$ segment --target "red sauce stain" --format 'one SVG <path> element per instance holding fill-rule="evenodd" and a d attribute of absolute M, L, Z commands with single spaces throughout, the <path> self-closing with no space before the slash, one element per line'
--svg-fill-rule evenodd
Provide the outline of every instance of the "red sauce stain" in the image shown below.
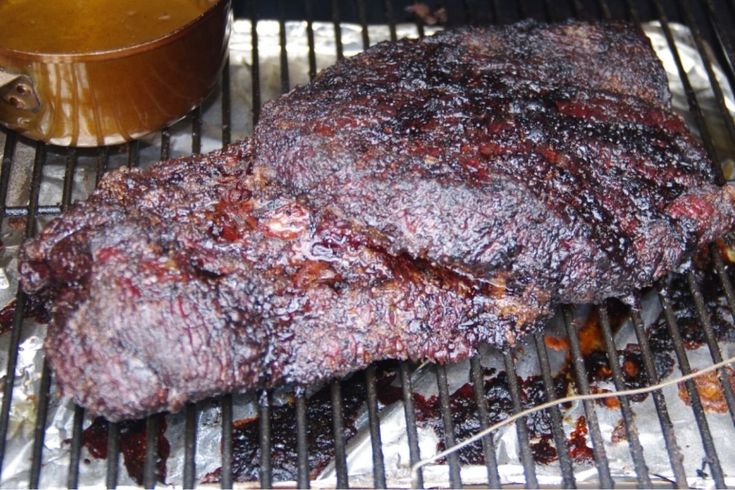
<path fill-rule="evenodd" d="M 616 424 L 613 430 L 611 437 L 611 443 L 616 444 L 620 442 L 627 441 L 627 432 L 626 432 L 623 419 L 621 418 Z"/>
<path fill-rule="evenodd" d="M 138 485 L 142 485 L 146 450 L 146 423 L 144 419 L 134 421 L 127 421 L 119 423 L 119 445 L 125 467 L 129 475 Z M 82 443 L 93 457 L 99 459 L 107 459 L 108 429 L 109 423 L 104 419 L 98 416 L 89 427 L 82 432 Z M 155 475 L 158 482 L 165 483 L 166 477 L 166 462 L 170 454 L 170 445 L 165 436 L 166 422 L 164 417 L 160 417 L 158 428 L 158 441 L 156 451 Z"/>
<path fill-rule="evenodd" d="M 15 316 L 16 306 L 16 302 L 17 301 L 13 300 L 0 310 L 0 335 L 4 334 L 12 329 L 13 321 Z"/>
<path fill-rule="evenodd" d="M 42 323 L 46 323 L 50 320 L 49 313 L 46 308 L 44 298 L 39 296 L 27 296 L 25 301 L 24 318 L 31 317 Z M 12 300 L 0 310 L 0 335 L 7 333 L 12 329 L 16 311 L 16 301 Z"/>
<path fill-rule="evenodd" d="M 718 372 L 713 371 L 695 378 L 694 381 L 695 388 L 701 403 L 705 411 L 716 413 L 726 413 L 728 409 L 723 387 Z M 687 389 L 685 383 L 681 382 L 678 385 L 678 394 L 680 398 L 686 405 L 691 406 L 691 400 Z M 727 367 L 725 370 L 725 379 L 730 385 L 733 390 L 735 390 L 735 369 Z"/>
<path fill-rule="evenodd" d="M 569 451 L 573 461 L 580 463 L 588 463 L 593 461 L 593 451 L 587 444 L 588 427 L 587 426 L 585 416 L 581 416 L 576 420 L 575 428 L 571 433 L 568 442 Z"/>
<path fill-rule="evenodd" d="M 565 338 L 548 335 L 544 337 L 544 343 L 546 347 L 551 349 L 555 351 L 569 351 L 569 341 Z"/>
<path fill-rule="evenodd" d="M 531 444 L 531 449 L 534 460 L 536 463 L 549 465 L 558 459 L 558 455 L 555 447 L 551 443 L 552 437 L 545 435 L 538 441 Z"/>

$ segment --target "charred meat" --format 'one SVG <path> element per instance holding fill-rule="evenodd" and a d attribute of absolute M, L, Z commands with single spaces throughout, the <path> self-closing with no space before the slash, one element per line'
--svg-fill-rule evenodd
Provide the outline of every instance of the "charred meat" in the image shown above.
<path fill-rule="evenodd" d="M 444 266 L 481 281 L 504 281 L 511 290 L 520 291 L 530 286 L 561 302 L 588 302 L 625 294 L 648 285 L 678 265 L 690 251 L 729 227 L 733 219 L 733 188 L 716 186 L 709 157 L 670 107 L 665 74 L 649 43 L 638 27 L 615 23 L 593 24 L 572 22 L 550 25 L 527 22 L 505 27 L 447 31 L 426 39 L 381 44 L 327 69 L 312 82 L 267 105 L 255 133 L 256 165 L 316 207 L 324 207 L 387 240 L 393 253 L 405 253 Z"/>

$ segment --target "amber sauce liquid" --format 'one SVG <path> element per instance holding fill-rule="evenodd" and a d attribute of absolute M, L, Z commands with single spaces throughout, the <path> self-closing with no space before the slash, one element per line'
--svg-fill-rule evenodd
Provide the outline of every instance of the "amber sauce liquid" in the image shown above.
<path fill-rule="evenodd" d="M 180 28 L 196 18 L 214 4 L 216 0 L 0 0 L 0 47 L 38 53 L 82 53 L 120 49 L 154 40 Z"/>

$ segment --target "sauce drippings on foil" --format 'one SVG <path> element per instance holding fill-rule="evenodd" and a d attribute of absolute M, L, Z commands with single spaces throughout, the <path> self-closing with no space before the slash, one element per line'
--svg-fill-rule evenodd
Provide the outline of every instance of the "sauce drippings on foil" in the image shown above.
<path fill-rule="evenodd" d="M 138 485 L 142 485 L 146 450 L 146 420 L 124 421 L 119 424 L 119 443 L 124 465 L 129 475 Z M 98 417 L 82 432 L 82 443 L 87 449 L 92 457 L 99 459 L 107 458 L 108 429 L 109 425 L 105 419 Z M 165 435 L 167 425 L 164 417 L 161 418 L 158 428 L 157 439 L 155 473 L 156 480 L 162 483 L 166 482 L 166 463 L 170 453 L 170 445 Z"/>
<path fill-rule="evenodd" d="M 0 3 L 0 47 L 37 53 L 83 53 L 118 49 L 157 39 L 189 23 L 214 4 L 215 0 L 168 0 L 164 2 L 145 0 L 70 0 L 66 1 L 50 0 L 5 0 Z"/>

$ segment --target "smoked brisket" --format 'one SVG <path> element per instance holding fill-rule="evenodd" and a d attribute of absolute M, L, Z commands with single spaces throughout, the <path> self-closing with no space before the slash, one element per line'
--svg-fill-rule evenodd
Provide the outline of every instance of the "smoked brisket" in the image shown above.
<path fill-rule="evenodd" d="M 22 248 L 20 271 L 23 290 L 45 300 L 52 317 L 44 347 L 61 390 L 92 412 L 114 421 L 182 407 L 184 403 L 219 394 L 287 384 L 307 384 L 346 374 L 381 359 L 455 361 L 471 356 L 482 343 L 505 348 L 542 327 L 558 304 L 596 301 L 649 285 L 679 265 L 693 250 L 734 226 L 733 187 L 718 187 L 710 159 L 670 106 L 664 72 L 639 28 L 627 25 L 574 23 L 551 25 L 524 23 L 507 27 L 450 31 L 425 39 L 383 43 L 325 70 L 312 82 L 265 106 L 253 140 L 240 142 L 219 152 L 155 164 L 150 170 L 120 169 L 106 175 L 93 195 L 54 220 Z"/>

